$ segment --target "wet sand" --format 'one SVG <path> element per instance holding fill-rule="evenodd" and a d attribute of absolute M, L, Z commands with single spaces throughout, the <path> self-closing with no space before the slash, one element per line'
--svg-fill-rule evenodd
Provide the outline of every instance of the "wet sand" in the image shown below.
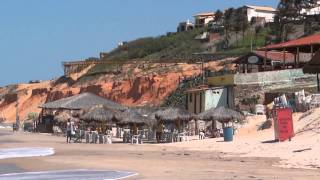
<path fill-rule="evenodd" d="M 14 134 L 6 132 L 0 136 L 0 148 L 33 147 L 49 147 L 54 148 L 56 153 L 52 156 L 40 157 L 17 158 L 0 160 L 0 166 L 11 168 L 16 170 L 35 171 L 63 170 L 74 169 L 111 170 L 117 170 L 129 172 L 135 172 L 140 175 L 128 179 L 319 179 L 320 175 L 319 170 L 313 170 L 273 167 L 281 160 L 277 158 L 239 157 L 236 154 L 213 151 L 194 151 L 174 144 L 168 145 L 145 144 L 141 145 L 115 144 L 110 145 L 90 144 L 66 144 L 64 138 L 54 136 L 46 134 L 30 134 L 18 133 Z M 3 173 L 10 173 L 9 169 L 8 172 L 0 172 Z"/>

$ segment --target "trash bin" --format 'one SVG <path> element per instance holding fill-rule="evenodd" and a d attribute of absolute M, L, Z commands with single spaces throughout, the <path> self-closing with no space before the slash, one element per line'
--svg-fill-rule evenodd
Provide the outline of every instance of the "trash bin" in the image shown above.
<path fill-rule="evenodd" d="M 227 142 L 233 141 L 233 127 L 227 127 L 223 128 L 224 141 Z"/>

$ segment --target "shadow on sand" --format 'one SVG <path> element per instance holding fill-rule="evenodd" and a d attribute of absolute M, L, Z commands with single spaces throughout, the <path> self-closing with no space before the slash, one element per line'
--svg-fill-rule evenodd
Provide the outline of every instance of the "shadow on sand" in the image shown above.
<path fill-rule="evenodd" d="M 274 143 L 278 143 L 280 141 L 276 140 L 269 140 L 265 141 L 262 141 L 262 143 L 267 144 Z"/>

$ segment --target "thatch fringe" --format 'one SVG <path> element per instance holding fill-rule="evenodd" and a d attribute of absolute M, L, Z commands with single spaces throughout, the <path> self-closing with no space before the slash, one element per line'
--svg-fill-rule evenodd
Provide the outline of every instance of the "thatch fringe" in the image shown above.
<path fill-rule="evenodd" d="M 108 122 L 117 121 L 117 118 L 116 118 L 119 114 L 120 112 L 116 110 L 108 108 L 109 107 L 101 106 L 97 106 L 88 110 L 85 114 L 80 117 L 81 120 L 88 121 Z"/>
<path fill-rule="evenodd" d="M 64 111 L 58 114 L 58 115 L 54 117 L 54 120 L 58 122 L 66 122 L 70 119 L 72 121 L 77 121 L 77 119 L 73 117 L 70 113 Z"/>
<path fill-rule="evenodd" d="M 44 104 L 40 106 L 40 108 L 51 109 L 64 109 L 75 110 L 88 109 L 95 106 L 100 105 L 102 105 L 109 108 L 116 109 L 124 109 L 126 108 L 117 103 L 112 101 L 93 94 L 91 93 L 84 93 L 73 96 Z"/>
<path fill-rule="evenodd" d="M 237 120 L 238 121 L 245 119 L 244 115 L 241 113 L 228 108 L 223 107 L 220 107 L 216 108 L 212 108 L 198 115 L 197 116 L 198 119 L 208 121 L 215 120 L 220 122 L 223 123 Z"/>
<path fill-rule="evenodd" d="M 181 120 L 186 121 L 190 120 L 195 116 L 187 111 L 187 110 L 179 108 L 168 107 L 168 108 L 158 110 L 155 114 L 156 119 L 166 121 L 170 121 Z"/>
<path fill-rule="evenodd" d="M 128 109 L 120 113 L 115 118 L 120 120 L 116 123 L 121 125 L 128 124 L 146 124 L 148 121 L 148 119 L 136 111 L 132 109 Z"/>

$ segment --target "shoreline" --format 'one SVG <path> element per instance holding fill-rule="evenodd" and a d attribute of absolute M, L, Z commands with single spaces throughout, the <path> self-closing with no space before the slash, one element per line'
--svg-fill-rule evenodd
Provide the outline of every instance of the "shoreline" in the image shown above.
<path fill-rule="evenodd" d="M 194 141 L 170 144 L 153 144 L 133 145 L 117 143 L 109 145 L 91 144 L 66 144 L 64 138 L 49 135 L 35 134 L 16 133 L 14 134 L 0 136 L 0 141 L 21 140 L 17 142 L 1 144 L 0 148 L 7 147 L 49 147 L 54 148 L 56 153 L 51 156 L 5 159 L 0 160 L 0 165 L 5 165 L 10 163 L 26 171 L 43 171 L 73 169 L 84 169 L 111 170 L 131 172 L 137 172 L 139 176 L 128 178 L 131 179 L 194 179 L 212 179 L 213 175 L 217 179 L 232 179 L 236 178 L 245 179 L 250 179 L 253 177 L 261 179 L 269 179 L 273 178 L 286 179 L 305 179 L 316 179 L 320 176 L 320 172 L 315 170 L 274 167 L 273 165 L 280 162 L 281 158 L 243 157 L 240 155 L 221 151 L 217 148 L 208 148 L 214 146 L 209 139 L 202 141 Z M 208 149 L 202 148 L 195 150 L 199 143 L 205 143 Z M 188 146 L 193 146 L 194 150 Z"/>

